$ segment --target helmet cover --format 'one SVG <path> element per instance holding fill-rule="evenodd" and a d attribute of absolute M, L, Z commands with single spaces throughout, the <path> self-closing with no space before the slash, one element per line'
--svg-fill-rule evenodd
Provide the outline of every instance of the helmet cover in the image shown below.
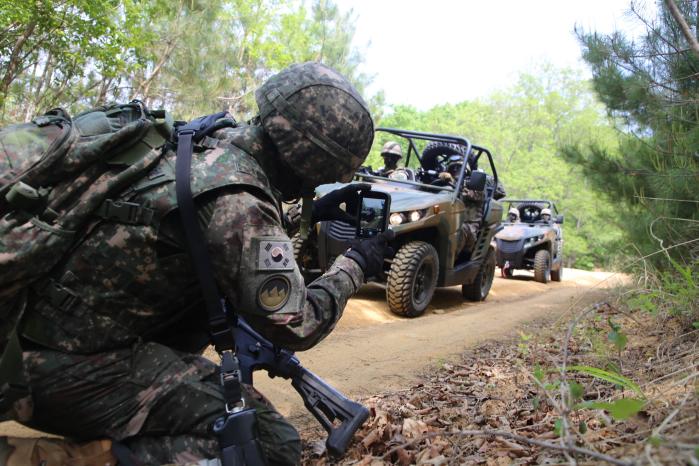
<path fill-rule="evenodd" d="M 400 144 L 394 141 L 387 141 L 383 146 L 381 152 L 381 156 L 393 155 L 399 157 L 397 158 L 402 158 L 402 150 Z"/>
<path fill-rule="evenodd" d="M 365 159 L 372 145 L 374 134 L 374 126 L 368 107 L 355 87 L 343 76 L 334 70 L 320 63 L 309 62 L 291 66 L 268 79 L 255 93 L 263 127 L 277 148 L 280 157 L 307 187 L 338 181 L 348 182 Z"/>

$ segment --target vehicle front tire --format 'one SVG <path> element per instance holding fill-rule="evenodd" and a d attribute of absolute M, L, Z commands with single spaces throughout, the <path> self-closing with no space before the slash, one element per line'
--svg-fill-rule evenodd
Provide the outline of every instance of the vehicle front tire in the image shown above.
<path fill-rule="evenodd" d="M 462 296 L 471 301 L 484 301 L 487 297 L 492 286 L 494 278 L 496 263 L 495 255 L 492 249 L 490 249 L 474 281 L 470 284 L 462 284 Z"/>
<path fill-rule="evenodd" d="M 542 283 L 548 283 L 551 278 L 552 271 L 551 270 L 551 266 L 550 255 L 548 251 L 543 249 L 536 252 L 534 259 L 534 276 L 536 281 Z"/>
<path fill-rule="evenodd" d="M 395 255 L 388 276 L 386 291 L 387 301 L 390 309 L 394 314 L 410 317 L 416 317 L 422 315 L 432 299 L 436 287 L 439 271 L 439 261 L 437 252 L 431 244 L 420 241 L 413 241 L 402 246 Z"/>
<path fill-rule="evenodd" d="M 552 270 L 551 271 L 550 276 L 552 281 L 560 282 L 562 278 L 563 267 L 561 263 L 558 269 Z"/>

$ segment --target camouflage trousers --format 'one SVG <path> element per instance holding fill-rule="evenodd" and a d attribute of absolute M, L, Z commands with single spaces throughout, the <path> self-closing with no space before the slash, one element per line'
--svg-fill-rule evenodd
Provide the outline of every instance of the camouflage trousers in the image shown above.
<path fill-rule="evenodd" d="M 127 349 L 88 355 L 68 354 L 44 349 L 23 352 L 23 359 L 32 394 L 33 410 L 31 420 L 23 422 L 26 426 L 79 441 L 107 438 L 119 441 L 128 447 L 142 464 L 155 465 L 170 463 L 180 464 L 218 457 L 218 445 L 212 430 L 213 421 L 224 413 L 224 404 L 218 383 L 218 366 L 201 356 L 177 352 L 165 346 L 146 342 Z M 300 460 L 300 439 L 296 431 L 259 392 L 246 385 L 246 402 L 257 410 L 260 443 L 269 464 L 298 464 Z"/>

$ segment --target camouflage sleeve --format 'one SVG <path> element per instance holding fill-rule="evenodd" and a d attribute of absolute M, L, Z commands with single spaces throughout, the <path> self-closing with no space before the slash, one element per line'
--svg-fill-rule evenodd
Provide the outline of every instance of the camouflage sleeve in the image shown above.
<path fill-rule="evenodd" d="M 344 257 L 339 258 L 325 274 L 306 286 L 294 258 L 292 244 L 284 229 L 276 207 L 248 192 L 242 191 L 219 196 L 215 202 L 212 216 L 206 231 L 217 281 L 236 312 L 244 315 L 255 329 L 273 342 L 293 350 L 304 350 L 313 346 L 330 333 L 341 316 L 347 301 L 363 283 L 363 272 L 356 262 Z"/>

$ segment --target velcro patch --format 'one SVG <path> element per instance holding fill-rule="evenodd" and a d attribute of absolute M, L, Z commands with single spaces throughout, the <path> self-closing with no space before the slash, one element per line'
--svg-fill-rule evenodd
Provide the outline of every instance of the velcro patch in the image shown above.
<path fill-rule="evenodd" d="M 294 269 L 293 247 L 291 241 L 260 240 L 258 252 L 257 270 L 264 271 L 276 270 L 283 271 Z"/>

